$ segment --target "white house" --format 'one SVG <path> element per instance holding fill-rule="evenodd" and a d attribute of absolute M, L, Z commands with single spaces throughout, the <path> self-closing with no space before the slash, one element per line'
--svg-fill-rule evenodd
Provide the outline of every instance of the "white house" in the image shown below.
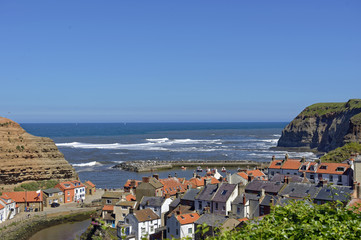
<path fill-rule="evenodd" d="M 16 208 L 16 202 L 10 198 L 5 195 L 4 195 L 0 197 L 0 223 L 9 219 L 12 219 L 16 214 L 17 213 Z"/>
<path fill-rule="evenodd" d="M 222 183 L 213 198 L 212 201 L 211 213 L 219 214 L 227 216 L 230 211 L 232 210 L 231 205 L 233 201 L 238 195 L 238 189 L 236 184 Z"/>
<path fill-rule="evenodd" d="M 159 228 L 161 225 L 161 220 L 159 216 L 150 208 L 140 210 L 132 212 L 134 211 L 131 209 L 129 214 L 125 218 L 125 224 L 117 224 L 117 236 L 122 239 L 124 238 L 129 239 L 141 240 L 143 238 L 148 238 L 149 235 L 155 233 L 155 229 Z"/>
<path fill-rule="evenodd" d="M 166 235 L 168 239 L 176 238 L 177 239 L 182 239 L 186 238 L 194 240 L 195 233 L 194 222 L 200 218 L 198 217 L 200 217 L 198 213 L 186 213 L 188 214 L 183 214 L 177 215 L 173 214 L 167 221 L 166 229 Z"/>
<path fill-rule="evenodd" d="M 146 209 L 148 208 L 153 210 L 157 215 L 161 217 L 162 227 L 164 224 L 164 216 L 169 210 L 169 206 L 172 201 L 174 201 L 170 198 L 160 197 L 159 196 L 151 197 L 144 196 L 141 201 L 139 205 L 139 209 Z"/>

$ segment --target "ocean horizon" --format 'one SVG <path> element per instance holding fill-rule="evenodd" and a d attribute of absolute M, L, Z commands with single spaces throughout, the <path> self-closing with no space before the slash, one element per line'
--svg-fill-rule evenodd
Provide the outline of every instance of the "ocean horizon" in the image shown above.
<path fill-rule="evenodd" d="M 52 138 L 60 151 L 64 154 L 65 158 L 75 169 L 78 173 L 81 181 L 91 180 L 100 188 L 119 188 L 123 186 L 127 179 L 140 179 L 144 176 L 149 176 L 153 173 L 136 173 L 111 168 L 116 164 L 126 161 L 146 160 L 157 161 L 169 161 L 186 160 L 190 161 L 201 160 L 216 161 L 233 160 L 270 161 L 273 155 L 277 158 L 283 158 L 286 153 L 295 158 L 305 157 L 309 158 L 317 158 L 312 152 L 289 152 L 270 149 L 275 147 L 283 129 L 288 123 L 284 122 L 181 122 L 168 122 L 166 123 L 21 123 L 22 127 L 32 135 Z M 177 169 L 157 172 L 163 178 L 169 175 L 187 178 L 191 178 L 196 167 L 184 171 Z M 226 169 L 232 173 L 237 169 Z"/>

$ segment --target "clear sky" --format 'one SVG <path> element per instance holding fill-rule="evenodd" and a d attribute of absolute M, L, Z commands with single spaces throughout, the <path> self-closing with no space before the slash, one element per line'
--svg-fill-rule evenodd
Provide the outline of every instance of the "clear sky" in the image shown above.
<path fill-rule="evenodd" d="M 255 1 L 194 1 L 123 1 L 117 0 L 97 1 L 83 0 L 11 1 L 1 0 L 0 5 L 0 115 L 21 122 L 152 122 L 175 121 L 290 121 L 308 105 L 318 102 L 338 102 L 361 97 L 361 1 L 312 0 L 306 1 L 275 0 Z"/>

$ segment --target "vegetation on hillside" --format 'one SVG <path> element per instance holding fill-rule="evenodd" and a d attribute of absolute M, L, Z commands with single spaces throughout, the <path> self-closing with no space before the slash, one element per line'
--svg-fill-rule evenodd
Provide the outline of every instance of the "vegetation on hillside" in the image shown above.
<path fill-rule="evenodd" d="M 45 181 L 40 181 L 28 183 L 24 183 L 19 186 L 14 188 L 14 191 L 36 191 L 42 189 L 46 189 L 55 187 L 59 182 L 55 180 L 43 180 Z"/>
<path fill-rule="evenodd" d="M 330 113 L 339 113 L 348 110 L 357 109 L 361 109 L 361 99 L 352 99 L 347 102 L 333 103 L 317 103 L 310 106 L 306 108 L 302 111 L 301 115 L 305 117 L 320 116 Z"/>
<path fill-rule="evenodd" d="M 321 157 L 321 161 L 324 162 L 338 162 L 338 163 L 346 160 L 350 158 L 352 153 L 361 153 L 361 144 L 359 143 L 354 142 L 352 143 L 348 143 L 341 147 L 335 149 L 329 152 L 325 155 Z"/>
<path fill-rule="evenodd" d="M 350 119 L 353 124 L 357 125 L 361 124 L 361 113 L 360 113 L 356 115 L 355 115 Z"/>
<path fill-rule="evenodd" d="M 270 214 L 265 216 L 262 220 L 256 221 L 250 221 L 242 228 L 238 230 L 224 233 L 217 237 L 209 238 L 214 240 L 243 239 L 361 239 L 361 215 L 355 211 L 356 208 L 350 209 L 344 207 L 342 203 L 338 202 L 333 204 L 328 203 L 321 205 L 312 204 L 306 201 L 292 201 L 289 205 L 283 206 L 275 205 L 272 209 Z"/>

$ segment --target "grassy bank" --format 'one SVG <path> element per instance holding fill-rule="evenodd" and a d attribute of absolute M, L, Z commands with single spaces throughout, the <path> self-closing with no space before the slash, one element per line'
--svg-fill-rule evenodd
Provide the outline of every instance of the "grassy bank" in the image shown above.
<path fill-rule="evenodd" d="M 95 214 L 95 211 L 88 211 L 84 212 L 81 212 L 64 215 L 53 217 L 47 217 L 46 215 L 42 216 L 36 216 L 26 221 L 20 222 L 15 223 L 1 229 L 0 232 L 0 239 L 15 240 L 27 240 L 33 235 L 37 232 L 46 228 L 60 224 L 72 222 L 82 221 L 90 218 L 90 215 Z"/>

